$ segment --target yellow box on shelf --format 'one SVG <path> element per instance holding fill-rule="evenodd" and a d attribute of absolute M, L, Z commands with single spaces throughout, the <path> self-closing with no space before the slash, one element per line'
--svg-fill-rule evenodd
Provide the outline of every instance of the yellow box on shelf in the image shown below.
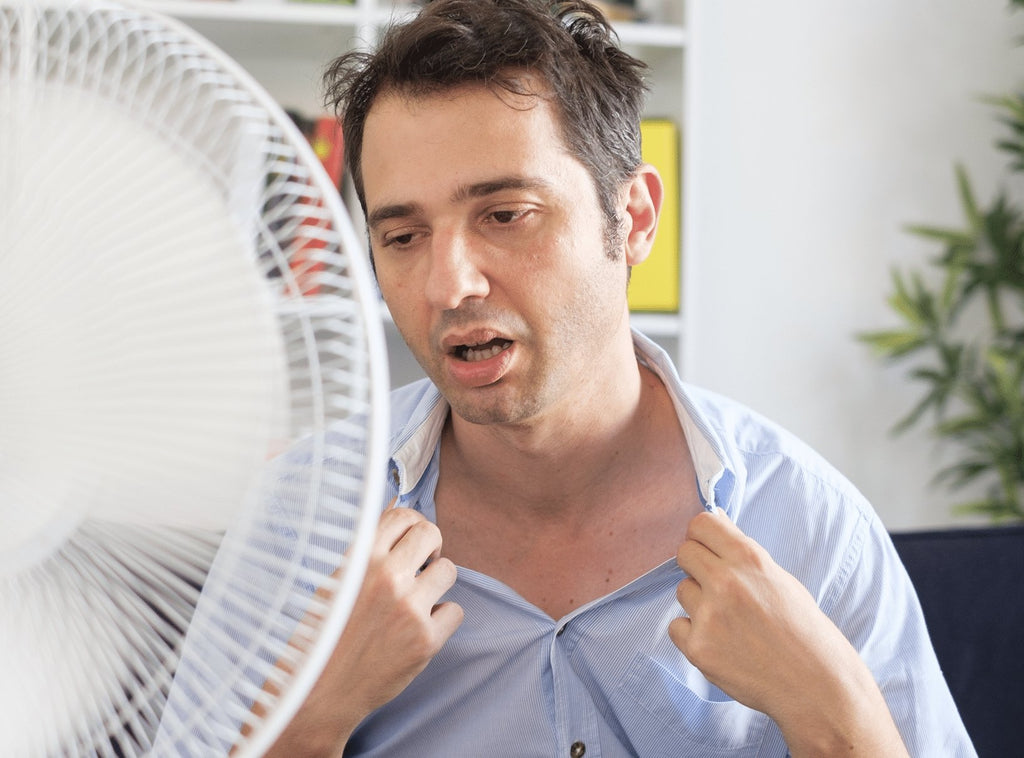
<path fill-rule="evenodd" d="M 680 305 L 680 151 L 679 130 L 675 123 L 666 119 L 649 119 L 641 122 L 642 159 L 655 166 L 661 175 L 664 185 L 664 195 L 655 243 L 647 260 L 632 269 L 628 295 L 629 307 L 634 311 L 677 312 Z"/>

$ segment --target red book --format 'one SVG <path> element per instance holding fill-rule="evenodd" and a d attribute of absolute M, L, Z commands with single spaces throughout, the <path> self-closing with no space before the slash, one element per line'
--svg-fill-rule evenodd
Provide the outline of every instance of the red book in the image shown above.
<path fill-rule="evenodd" d="M 344 163 L 344 146 L 341 126 L 333 116 L 322 116 L 315 120 L 310 141 L 314 151 L 321 161 L 334 186 L 340 190 Z"/>
<path fill-rule="evenodd" d="M 344 154 L 342 132 L 340 125 L 334 117 L 322 116 L 313 120 L 308 131 L 307 135 L 314 152 L 320 160 L 335 189 L 340 191 L 344 165 Z M 300 247 L 292 257 L 291 267 L 300 292 L 305 295 L 318 295 L 319 287 L 315 284 L 323 267 L 323 263 L 317 259 L 316 251 L 324 247 L 324 241 L 312 236 L 300 241 Z M 306 224 L 316 225 L 317 220 L 311 217 Z"/>

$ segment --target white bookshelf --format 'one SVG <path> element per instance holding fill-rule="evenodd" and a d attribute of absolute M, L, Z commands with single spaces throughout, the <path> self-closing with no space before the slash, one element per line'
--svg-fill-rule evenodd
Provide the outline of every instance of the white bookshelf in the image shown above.
<path fill-rule="evenodd" d="M 143 5 L 184 22 L 212 42 L 246 69 L 282 106 L 313 116 L 323 111 L 320 80 L 324 67 L 343 50 L 371 45 L 381 27 L 416 10 L 413 5 L 389 0 L 355 0 L 352 4 L 291 2 L 287 0 L 139 0 Z M 685 157 L 690 136 L 686 107 L 690 87 L 687 54 L 690 45 L 685 20 L 690 2 L 658 2 L 659 17 L 639 22 L 614 22 L 615 29 L 624 48 L 647 63 L 650 88 L 646 116 L 670 119 L 679 125 L 682 138 L 681 154 Z M 685 200 L 692 193 L 684 166 L 680 169 L 682 236 L 680 311 L 672 313 L 634 313 L 633 322 L 642 331 L 666 346 L 685 375 L 688 342 L 686 338 L 690 258 L 686 240 L 692 236 Z M 394 384 L 419 376 L 419 370 L 392 325 L 387 327 Z"/>

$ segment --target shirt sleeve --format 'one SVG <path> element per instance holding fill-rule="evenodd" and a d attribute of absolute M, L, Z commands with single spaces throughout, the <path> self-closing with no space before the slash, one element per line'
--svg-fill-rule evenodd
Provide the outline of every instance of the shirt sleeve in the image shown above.
<path fill-rule="evenodd" d="M 829 594 L 821 606 L 857 649 L 878 683 L 911 756 L 929 757 L 970 758 L 977 755 L 961 719 L 936 657 L 916 592 L 888 534 L 877 517 L 872 513 L 863 514 Z"/>

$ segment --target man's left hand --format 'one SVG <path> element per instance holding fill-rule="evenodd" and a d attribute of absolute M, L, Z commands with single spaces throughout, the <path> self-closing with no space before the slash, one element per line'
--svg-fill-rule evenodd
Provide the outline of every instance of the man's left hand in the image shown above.
<path fill-rule="evenodd" d="M 669 637 L 705 677 L 737 701 L 769 715 L 778 724 L 793 755 L 848 755 L 903 756 L 907 755 L 877 684 L 855 649 L 818 606 L 813 596 L 794 576 L 779 566 L 762 546 L 744 534 L 722 511 L 697 514 L 677 555 L 678 564 L 688 575 L 677 588 L 677 597 L 686 615 L 670 622 Z"/>

